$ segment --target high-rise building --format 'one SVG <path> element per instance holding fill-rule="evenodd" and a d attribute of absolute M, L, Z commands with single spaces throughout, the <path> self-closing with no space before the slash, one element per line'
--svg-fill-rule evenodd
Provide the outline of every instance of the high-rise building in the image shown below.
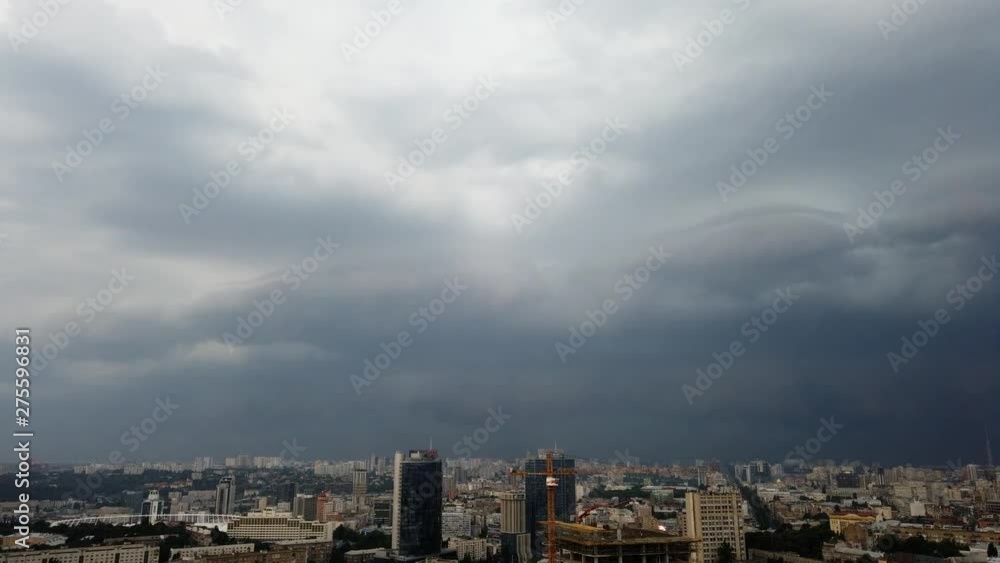
<path fill-rule="evenodd" d="M 304 494 L 297 494 L 293 502 L 292 509 L 293 515 L 306 521 L 317 521 L 317 499 L 314 495 Z"/>
<path fill-rule="evenodd" d="M 233 514 L 235 510 L 235 500 L 236 494 L 235 477 L 230 475 L 222 478 L 216 489 L 216 495 L 215 514 Z"/>
<path fill-rule="evenodd" d="M 730 490 L 687 492 L 685 501 L 686 523 L 686 536 L 701 540 L 700 551 L 697 563 L 716 563 L 718 559 L 718 550 L 724 543 L 728 543 L 734 551 L 735 560 L 744 561 L 746 556 L 745 533 L 742 512 L 742 500 L 739 493 Z"/>
<path fill-rule="evenodd" d="M 367 488 L 367 472 L 364 468 L 356 467 L 353 473 L 353 494 L 352 499 L 355 511 L 366 504 Z"/>
<path fill-rule="evenodd" d="M 287 502 L 290 506 L 293 502 L 298 493 L 298 484 L 293 482 L 287 482 L 280 485 L 277 502 Z"/>
<path fill-rule="evenodd" d="M 442 539 L 442 463 L 434 450 L 424 451 L 412 450 L 407 454 L 396 452 L 394 468 L 393 518 L 392 527 L 392 549 L 400 556 L 417 556 L 432 555 L 440 553 Z"/>
<path fill-rule="evenodd" d="M 543 523 L 548 520 L 547 509 L 547 492 L 546 477 L 542 475 L 529 475 L 524 477 L 525 493 L 525 506 L 527 531 L 530 535 L 532 548 L 537 553 L 541 553 L 542 543 L 538 539 L 545 536 Z M 558 485 L 555 492 L 556 521 L 573 522 L 576 508 L 576 480 L 574 475 L 556 477 Z M 525 460 L 525 471 L 529 473 L 542 473 L 546 471 L 546 458 L 548 451 L 539 450 L 538 458 Z M 575 460 L 566 457 L 561 451 L 553 450 L 553 469 L 575 469 Z"/>
<path fill-rule="evenodd" d="M 525 494 L 521 492 L 503 492 L 498 494 L 500 501 L 501 525 L 499 532 L 517 534 L 527 532 L 526 523 L 525 500 Z"/>
<path fill-rule="evenodd" d="M 374 516 L 374 524 L 379 527 L 392 527 L 393 509 L 393 502 L 391 497 L 379 497 L 372 500 L 372 505 Z"/>
<path fill-rule="evenodd" d="M 527 530 L 525 500 L 525 494 L 521 492 L 505 492 L 499 493 L 501 518 L 500 533 L 501 555 L 504 559 L 504 563 L 525 563 L 531 560 L 531 537 Z"/>
<path fill-rule="evenodd" d="M 329 493 L 324 491 L 318 495 L 316 501 L 315 520 L 322 522 L 327 520 L 327 505 L 330 500 Z"/>
<path fill-rule="evenodd" d="M 163 505 L 157 490 L 150 490 L 146 499 L 142 504 L 141 513 L 143 522 L 151 524 L 154 524 L 158 522 L 160 517 L 163 513 Z"/>

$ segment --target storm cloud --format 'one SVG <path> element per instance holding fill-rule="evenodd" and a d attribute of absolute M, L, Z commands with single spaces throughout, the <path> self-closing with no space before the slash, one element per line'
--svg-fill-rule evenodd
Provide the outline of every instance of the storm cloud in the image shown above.
<path fill-rule="evenodd" d="M 433 443 L 445 452 L 499 406 L 511 417 L 476 455 L 511 456 L 556 442 L 571 453 L 608 459 L 625 450 L 647 462 L 691 458 L 781 458 L 832 415 L 844 426 L 822 455 L 893 463 L 983 460 L 983 425 L 997 426 L 1000 294 L 989 263 L 1000 250 L 1000 199 L 997 184 L 1000 7 L 993 1 L 841 1 L 577 2 L 546 0 L 299 2 L 201 2 L 77 0 L 48 15 L 36 2 L 13 2 L 0 18 L 9 44 L 0 53 L 6 73 L 0 206 L 3 327 L 32 327 L 36 364 L 32 392 L 37 460 L 102 460 L 166 396 L 181 406 L 127 459 L 190 459 L 197 455 L 279 455 L 283 440 L 297 439 L 307 458 L 359 457 Z M 915 336 L 942 308 L 949 318 L 927 337 Z M 902 365 L 889 360 L 917 339 Z M 0 357 L 13 366 L 13 336 Z M 317 255 L 318 239 L 338 244 Z M 779 290 L 798 297 L 776 306 Z"/>

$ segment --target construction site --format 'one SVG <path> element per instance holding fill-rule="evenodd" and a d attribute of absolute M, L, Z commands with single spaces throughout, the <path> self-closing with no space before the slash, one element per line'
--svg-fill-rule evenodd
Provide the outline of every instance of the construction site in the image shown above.
<path fill-rule="evenodd" d="M 605 529 L 582 524 L 558 522 L 555 525 L 555 537 L 558 548 L 557 560 L 566 562 L 585 563 L 652 563 L 689 562 L 697 542 L 693 539 L 672 535 L 665 532 L 638 528 Z"/>

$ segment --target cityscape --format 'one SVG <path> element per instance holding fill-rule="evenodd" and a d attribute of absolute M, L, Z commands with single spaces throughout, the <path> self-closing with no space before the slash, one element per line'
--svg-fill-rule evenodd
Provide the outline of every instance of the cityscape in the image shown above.
<path fill-rule="evenodd" d="M 3 128 L 0 132 L 0 381 L 10 434 L 0 448 L 0 563 L 1000 563 L 1000 474 L 993 443 L 1000 429 L 1000 0 L 9 0 L 0 4 Z"/>
<path fill-rule="evenodd" d="M 361 563 L 393 561 L 531 563 L 539 561 L 619 561 L 629 563 L 819 562 L 995 561 L 1000 540 L 1000 472 L 992 465 L 992 451 L 987 437 L 985 464 L 950 462 L 941 467 L 883 466 L 799 457 L 731 463 L 710 460 L 648 465 L 626 453 L 607 460 L 576 458 L 559 449 L 540 449 L 513 460 L 445 456 L 432 449 L 418 449 L 359 460 L 309 462 L 280 456 L 199 457 L 190 462 L 146 462 L 121 466 L 95 463 L 68 466 L 36 464 L 31 470 L 33 501 L 3 501 L 4 563 L 189 561 L 200 563 Z M 3 496 L 13 496 L 16 490 L 5 486 Z"/>

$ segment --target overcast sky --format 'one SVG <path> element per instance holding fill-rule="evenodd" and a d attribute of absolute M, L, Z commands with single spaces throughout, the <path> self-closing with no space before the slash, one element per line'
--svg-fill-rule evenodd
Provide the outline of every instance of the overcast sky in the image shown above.
<path fill-rule="evenodd" d="M 0 210 L 3 365 L 14 366 L 14 327 L 30 326 L 35 357 L 30 400 L 36 461 L 105 460 L 116 449 L 129 461 L 235 455 L 277 455 L 294 438 L 308 459 L 360 457 L 433 444 L 449 456 L 499 408 L 503 425 L 479 435 L 477 456 L 510 456 L 554 443 L 581 456 L 612 458 L 620 451 L 649 462 L 693 457 L 778 459 L 816 435 L 825 418 L 843 426 L 817 456 L 903 463 L 985 462 L 984 424 L 999 436 L 1000 293 L 989 264 L 1000 248 L 1000 200 L 997 185 L 1000 5 L 990 0 L 906 2 L 770 0 L 583 2 L 572 11 L 552 0 L 245 1 L 73 0 L 50 17 L 32 0 L 16 0 L 3 13 L 4 116 Z M 153 414 L 162 419 L 132 452 L 126 433 Z M 365 378 L 366 359 L 390 366 Z M 180 405 L 166 416 L 156 399 Z M 13 396 L 13 367 L 3 386 Z M 903 336 L 922 346 L 907 351 Z"/>

